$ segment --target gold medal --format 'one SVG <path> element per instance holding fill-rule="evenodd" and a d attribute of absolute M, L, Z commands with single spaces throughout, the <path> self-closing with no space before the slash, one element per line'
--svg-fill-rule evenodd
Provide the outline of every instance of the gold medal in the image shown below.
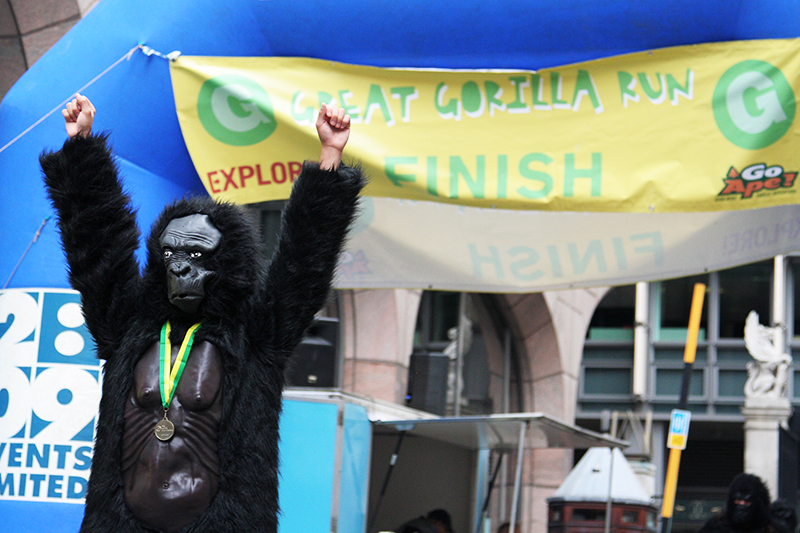
<path fill-rule="evenodd" d="M 156 424 L 154 432 L 157 439 L 164 442 L 169 441 L 173 436 L 175 432 L 174 424 L 170 421 L 166 417 L 161 420 Z"/>

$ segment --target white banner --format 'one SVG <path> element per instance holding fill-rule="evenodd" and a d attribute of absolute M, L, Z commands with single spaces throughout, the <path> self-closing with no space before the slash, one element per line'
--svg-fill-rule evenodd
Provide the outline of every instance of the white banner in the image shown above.
<path fill-rule="evenodd" d="M 567 288 L 626 284 L 679 277 L 741 265 L 800 249 L 800 206 L 794 205 L 730 212 L 674 213 L 590 213 L 523 211 L 479 208 L 418 201 L 363 197 L 362 212 L 352 233 L 338 271 L 337 288 L 415 288 L 480 292 L 532 292 Z"/>

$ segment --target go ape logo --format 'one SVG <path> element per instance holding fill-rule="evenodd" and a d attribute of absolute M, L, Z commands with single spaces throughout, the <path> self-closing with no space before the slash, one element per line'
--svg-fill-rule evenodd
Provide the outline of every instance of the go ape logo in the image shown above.
<path fill-rule="evenodd" d="M 714 116 L 719 129 L 730 142 L 742 148 L 754 150 L 763 148 L 776 142 L 787 132 L 793 122 L 796 109 L 795 97 L 791 87 L 780 70 L 768 63 L 758 60 L 747 60 L 732 66 L 721 77 L 714 91 L 712 103 Z"/>
<path fill-rule="evenodd" d="M 82 503 L 91 465 L 95 418 L 100 397 L 100 367 L 81 311 L 79 293 L 72 291 L 13 289 L 0 292 L 0 500 Z"/>
<path fill-rule="evenodd" d="M 776 165 L 768 167 L 763 162 L 746 167 L 740 174 L 733 166 L 729 169 L 724 188 L 717 196 L 720 197 L 741 194 L 742 199 L 751 198 L 754 193 L 765 190 L 770 191 L 782 188 L 789 188 L 793 187 L 797 172 L 786 173 L 781 166 Z"/>
<path fill-rule="evenodd" d="M 218 141 L 232 146 L 248 146 L 264 140 L 275 131 L 277 124 L 275 120 L 272 103 L 266 91 L 256 82 L 244 76 L 229 74 L 211 78 L 204 83 L 199 93 L 197 105 L 199 119 L 207 132 Z"/>

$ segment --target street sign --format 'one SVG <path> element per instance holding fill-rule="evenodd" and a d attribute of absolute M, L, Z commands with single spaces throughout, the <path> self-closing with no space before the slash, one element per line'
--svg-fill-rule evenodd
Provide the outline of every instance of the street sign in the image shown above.
<path fill-rule="evenodd" d="M 667 447 L 673 449 L 678 449 L 682 450 L 686 448 L 690 423 L 691 413 L 687 410 L 674 409 L 671 413 L 671 417 L 667 443 Z"/>

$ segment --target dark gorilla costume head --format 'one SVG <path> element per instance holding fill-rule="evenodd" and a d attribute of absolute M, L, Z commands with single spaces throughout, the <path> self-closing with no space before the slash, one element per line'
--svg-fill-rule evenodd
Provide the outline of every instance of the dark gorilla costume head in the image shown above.
<path fill-rule="evenodd" d="M 147 283 L 153 285 L 144 293 L 155 299 L 150 303 L 166 311 L 168 317 L 198 320 L 238 316 L 254 297 L 253 287 L 261 286 L 260 281 L 265 274 L 265 257 L 254 221 L 239 207 L 232 204 L 216 202 L 206 196 L 179 200 L 166 207 L 153 225 L 147 243 L 148 256 L 144 276 Z"/>
<path fill-rule="evenodd" d="M 780 499 L 773 502 L 770 507 L 770 517 L 773 528 L 777 533 L 795 533 L 798 525 L 798 518 L 796 509 L 783 500 Z"/>
<path fill-rule="evenodd" d="M 751 474 L 742 473 L 736 476 L 729 487 L 725 518 L 732 529 L 740 531 L 748 531 L 766 527 L 769 522 L 770 496 L 767 488 L 760 478 Z"/>

